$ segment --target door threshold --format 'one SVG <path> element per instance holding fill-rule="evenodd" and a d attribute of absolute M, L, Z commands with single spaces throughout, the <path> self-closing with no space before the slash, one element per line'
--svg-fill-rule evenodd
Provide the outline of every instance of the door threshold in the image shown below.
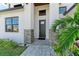
<path fill-rule="evenodd" d="M 39 40 L 45 40 L 45 38 L 44 37 L 40 37 Z"/>

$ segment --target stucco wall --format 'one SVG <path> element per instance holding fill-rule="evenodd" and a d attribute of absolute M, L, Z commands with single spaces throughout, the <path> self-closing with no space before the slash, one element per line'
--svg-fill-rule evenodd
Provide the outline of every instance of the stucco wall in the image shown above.
<path fill-rule="evenodd" d="M 59 18 L 59 4 L 57 3 L 50 3 L 49 6 L 49 38 L 50 44 L 53 44 L 55 41 L 56 37 L 54 32 L 52 32 L 52 28 L 51 30 L 52 27 L 52 23 L 53 24 L 55 20 Z"/>
<path fill-rule="evenodd" d="M 50 3 L 49 6 L 49 29 L 51 29 L 51 27 L 54 22 L 58 17 L 59 19 L 59 4 L 57 3 Z"/>
<path fill-rule="evenodd" d="M 32 43 L 30 42 L 34 40 L 32 40 L 34 36 L 32 35 L 34 35 L 33 32 L 34 25 L 33 27 L 34 22 L 32 21 L 34 21 L 33 17 L 34 17 L 33 13 L 34 15 L 33 8 L 33 4 L 29 3 L 30 4 L 25 4 L 24 8 L 15 10 L 9 11 L 0 12 L 0 34 L 3 34 L 1 35 L 0 36 L 0 38 L 4 38 L 7 39 L 5 38 L 10 39 L 17 42 L 18 43 L 24 44 L 28 43 Z M 8 17 L 14 17 L 15 16 L 19 16 L 19 32 L 5 32 L 5 18 Z M 25 33 L 24 34 L 24 32 L 25 32 Z M 31 33 L 32 33 L 32 34 L 31 35 Z"/>
<path fill-rule="evenodd" d="M 17 9 L 19 10 L 8 11 L 0 12 L 0 38 L 5 38 L 13 40 L 17 42 L 18 43 L 24 43 L 24 26 L 23 28 L 24 22 L 24 18 L 23 9 Z M 5 32 L 5 18 L 8 17 L 14 17 L 15 16 L 19 16 L 19 32 Z"/>
<path fill-rule="evenodd" d="M 30 4 L 25 4 L 24 9 L 24 20 L 25 18 L 24 23 L 25 26 L 23 27 L 26 29 L 33 29 L 33 22 L 34 18 L 33 20 L 34 15 L 32 14 L 34 14 L 33 9 L 33 4 L 29 3 Z M 27 27 L 27 25 L 28 25 L 28 26 Z"/>

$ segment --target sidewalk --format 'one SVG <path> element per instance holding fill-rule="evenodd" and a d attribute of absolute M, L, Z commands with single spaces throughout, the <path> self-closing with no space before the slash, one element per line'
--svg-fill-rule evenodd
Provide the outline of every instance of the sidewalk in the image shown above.
<path fill-rule="evenodd" d="M 21 55 L 22 56 L 54 56 L 55 55 L 54 51 L 46 41 L 40 40 L 38 40 L 36 41 L 27 48 Z"/>

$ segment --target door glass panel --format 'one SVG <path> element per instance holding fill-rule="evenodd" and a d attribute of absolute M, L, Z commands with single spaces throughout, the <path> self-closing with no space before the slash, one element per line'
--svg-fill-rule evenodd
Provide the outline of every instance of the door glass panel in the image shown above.
<path fill-rule="evenodd" d="M 41 24 L 44 24 L 44 21 L 42 21 Z"/>

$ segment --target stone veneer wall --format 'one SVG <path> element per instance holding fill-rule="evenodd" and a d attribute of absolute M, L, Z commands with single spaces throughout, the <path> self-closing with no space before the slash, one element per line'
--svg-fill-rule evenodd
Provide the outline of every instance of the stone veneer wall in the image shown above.
<path fill-rule="evenodd" d="M 32 29 L 27 29 L 29 30 L 25 29 L 24 32 L 24 44 L 31 44 L 34 40 L 34 30 Z"/>
<path fill-rule="evenodd" d="M 54 44 L 58 42 L 55 41 L 57 40 L 56 36 L 57 34 L 50 29 L 49 32 L 49 38 L 50 44 Z"/>

